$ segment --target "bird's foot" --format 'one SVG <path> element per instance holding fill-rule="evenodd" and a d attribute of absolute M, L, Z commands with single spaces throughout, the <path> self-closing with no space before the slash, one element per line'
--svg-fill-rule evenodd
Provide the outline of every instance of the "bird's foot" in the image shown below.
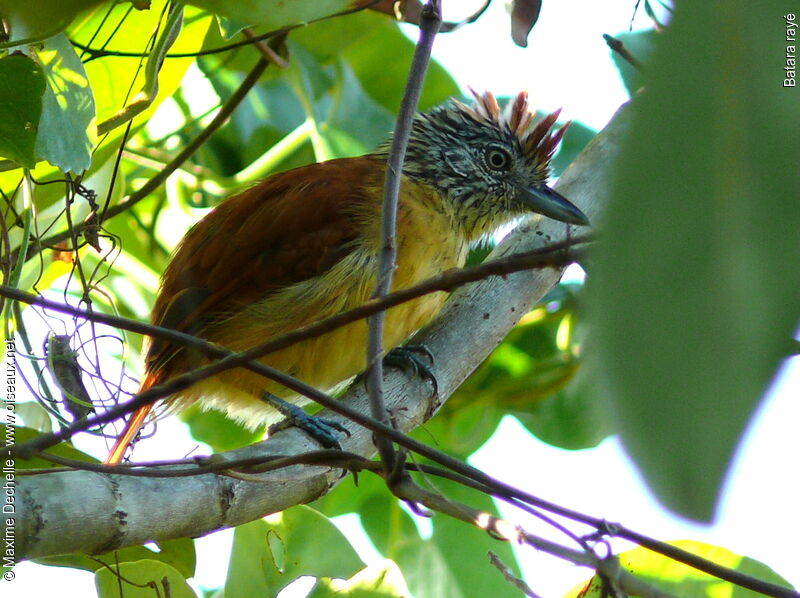
<path fill-rule="evenodd" d="M 438 383 L 432 368 L 434 361 L 433 355 L 427 347 L 423 345 L 407 345 L 394 348 L 384 357 L 384 364 L 400 368 L 430 382 L 433 390 L 433 396 L 438 396 Z"/>
<path fill-rule="evenodd" d="M 343 426 L 337 422 L 308 414 L 304 409 L 281 398 L 271 393 L 264 392 L 262 396 L 264 400 L 277 409 L 286 418 L 268 427 L 268 434 L 271 435 L 275 432 L 295 426 L 302 429 L 325 448 L 342 449 L 341 445 L 337 437 L 337 432 L 342 433 L 350 438 L 350 432 Z"/>

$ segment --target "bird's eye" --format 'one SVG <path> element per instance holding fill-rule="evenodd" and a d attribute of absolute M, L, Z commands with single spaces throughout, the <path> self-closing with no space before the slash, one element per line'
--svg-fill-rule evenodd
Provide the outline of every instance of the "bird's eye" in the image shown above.
<path fill-rule="evenodd" d="M 486 162 L 489 167 L 494 170 L 503 170 L 508 168 L 511 163 L 511 155 L 506 151 L 496 147 L 488 149 L 485 155 Z"/>

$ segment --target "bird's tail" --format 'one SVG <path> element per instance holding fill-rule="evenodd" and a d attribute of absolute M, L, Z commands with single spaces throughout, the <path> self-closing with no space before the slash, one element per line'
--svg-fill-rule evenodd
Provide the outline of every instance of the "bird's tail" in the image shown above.
<path fill-rule="evenodd" d="M 131 445 L 137 435 L 144 425 L 147 418 L 153 408 L 153 404 L 151 403 L 138 408 L 127 422 L 123 431 L 118 437 L 108 456 L 103 463 L 113 465 L 121 462 L 127 450 Z M 155 385 L 156 381 L 154 374 L 147 374 L 141 384 L 139 392 L 142 392 Z"/>

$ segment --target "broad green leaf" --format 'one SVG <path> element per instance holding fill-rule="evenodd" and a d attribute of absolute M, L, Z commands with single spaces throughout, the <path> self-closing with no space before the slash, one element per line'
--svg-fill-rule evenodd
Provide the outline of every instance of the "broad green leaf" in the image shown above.
<path fill-rule="evenodd" d="M 500 573 L 490 563 L 487 555 L 489 551 L 494 552 L 510 569 L 517 576 L 521 575 L 511 544 L 494 538 L 483 530 L 448 516 L 440 515 L 433 520 L 433 534 L 430 540 L 437 548 L 452 575 L 456 579 L 459 595 L 465 598 L 471 598 L 475 596 L 491 596 L 495 598 L 518 598 L 520 592 L 506 581 Z M 486 495 L 453 483 L 442 481 L 437 483 L 437 488 L 449 498 L 494 515 L 498 515 L 493 499 Z M 414 592 L 418 597 L 422 598 L 420 593 Z"/>
<path fill-rule="evenodd" d="M 52 422 L 49 414 L 45 408 L 39 403 L 34 401 L 17 402 L 15 408 L 16 415 L 20 417 L 23 425 L 36 431 L 48 433 L 52 431 Z"/>
<path fill-rule="evenodd" d="M 226 598 L 244 598 L 276 596 L 280 590 L 300 576 L 331 577 L 349 578 L 364 566 L 348 541 L 329 520 L 313 509 L 300 505 L 265 519 L 257 520 L 237 527 L 234 534 L 234 541 L 224 593 Z"/>
<path fill-rule="evenodd" d="M 44 73 L 40 65 L 30 58 L 20 53 L 0 58 L 0 127 L 0 156 L 17 162 L 31 169 L 35 164 L 34 148 L 36 143 L 42 109 L 42 103 L 46 85 Z"/>
<path fill-rule="evenodd" d="M 233 176 L 256 160 L 304 123 L 306 115 L 286 77 L 268 79 L 255 86 L 224 126 L 219 129 L 194 157 L 198 163 L 205 165 L 224 176 Z M 222 100 L 227 100 L 239 87 L 245 75 L 221 66 L 221 62 L 212 58 L 199 60 L 198 65 Z M 313 154 L 309 151 L 291 151 L 269 170 L 262 170 L 257 174 L 264 176 L 313 161 Z"/>
<path fill-rule="evenodd" d="M 66 36 L 60 34 L 46 40 L 37 55 L 45 71 L 47 86 L 43 99 L 43 107 L 36 147 L 37 157 L 45 160 L 65 172 L 79 173 L 91 166 L 91 153 L 94 143 L 94 129 L 95 105 L 88 79 L 82 63 Z"/>
<path fill-rule="evenodd" d="M 774 61 L 786 53 L 783 19 L 763 19 L 765 9 L 783 15 L 780 2 L 717 1 L 680 3 L 670 26 L 657 40 L 653 60 L 645 66 L 645 91 L 634 98 L 634 118 L 627 145 L 623 150 L 610 203 L 601 223 L 602 237 L 590 283 L 596 365 L 607 383 L 609 407 L 624 444 L 653 490 L 668 507 L 696 520 L 709 520 L 713 515 L 723 479 L 742 433 L 779 366 L 800 319 L 800 204 L 797 200 L 800 187 L 800 147 L 795 132 L 800 129 L 800 111 L 782 86 L 783 73 Z M 747 44 L 741 44 L 741 31 L 749 31 Z"/>
<path fill-rule="evenodd" d="M 426 431 L 448 451 L 464 458 L 479 448 L 493 433 L 502 416 L 509 413 L 515 416 L 535 435 L 546 442 L 563 448 L 578 449 L 595 446 L 605 437 L 612 433 L 592 376 L 583 370 L 579 356 L 583 328 L 576 321 L 577 294 L 581 287 L 572 283 L 557 286 L 511 332 L 503 342 L 470 378 L 463 384 L 433 421 L 427 423 L 416 436 L 424 440 Z"/>
<path fill-rule="evenodd" d="M 323 112 L 319 109 L 324 106 L 318 103 L 326 92 L 332 88 L 335 82 L 332 70 L 326 68 L 326 64 L 300 45 L 289 41 L 288 45 L 291 59 L 286 75 L 292 86 L 304 111 L 306 117 L 311 117 L 319 121 L 323 119 Z"/>
<path fill-rule="evenodd" d="M 246 28 L 253 24 L 251 22 L 237 21 L 233 20 L 217 15 L 216 21 L 217 19 L 218 30 L 220 34 L 225 40 L 229 40 Z"/>
<path fill-rule="evenodd" d="M 385 492 L 373 495 L 370 499 L 362 504 L 358 512 L 364 529 L 378 550 L 386 557 L 398 564 L 415 598 L 448 598 L 460 595 L 457 582 L 435 544 L 420 537 L 416 527 L 410 516 L 400 507 L 397 499 Z"/>
<path fill-rule="evenodd" d="M 185 578 L 189 578 L 195 575 L 196 556 L 194 542 L 191 538 L 172 539 L 156 543 L 160 551 L 156 551 L 144 546 L 133 546 L 90 557 L 81 554 L 65 555 L 60 555 L 35 559 L 38 564 L 75 568 L 90 571 L 97 571 L 106 567 L 104 563 L 110 565 L 117 563 L 131 562 L 149 560 L 162 562 L 174 568 Z"/>
<path fill-rule="evenodd" d="M 172 598 L 197 598 L 195 594 L 182 574 L 168 564 L 154 560 L 142 560 L 120 563 L 118 567 L 114 564 L 110 569 L 105 567 L 98 570 L 95 575 L 95 585 L 97 589 L 99 598 L 152 598 L 156 596 L 168 596 Z"/>
<path fill-rule="evenodd" d="M 417 528 L 412 519 L 400 506 L 399 501 L 389 493 L 384 484 L 381 492 L 372 494 L 358 506 L 357 511 L 364 529 L 379 552 L 386 557 L 396 561 L 400 550 L 408 546 L 416 546 L 421 548 L 424 541 L 419 534 Z"/>
<path fill-rule="evenodd" d="M 618 555 L 622 569 L 640 578 L 648 584 L 673 596 L 690 596 L 694 598 L 756 598 L 764 594 L 740 587 L 707 574 L 644 548 L 637 548 Z M 790 584 L 768 567 L 759 561 L 735 554 L 724 548 L 695 541 L 676 541 L 671 544 L 725 567 L 762 581 L 789 588 Z M 599 598 L 604 595 L 600 580 L 595 577 L 586 584 L 581 584 L 567 594 L 567 598 Z"/>
<path fill-rule="evenodd" d="M 306 598 L 341 598 L 345 597 L 358 598 L 372 598 L 411 597 L 402 573 L 394 562 L 389 559 L 381 563 L 368 567 L 362 570 L 348 580 L 328 579 L 320 579 Z"/>
<path fill-rule="evenodd" d="M 488 441 L 495 431 L 506 411 L 498 405 L 494 395 L 478 392 L 470 393 L 471 383 L 467 382 L 469 386 L 456 397 L 452 397 L 437 415 L 418 429 L 412 432 L 412 436 L 422 442 L 433 444 L 439 449 L 456 458 L 465 459 L 475 452 Z"/>
<path fill-rule="evenodd" d="M 332 92 L 332 101 L 326 119 L 326 126 L 336 129 L 349 136 L 362 149 L 356 153 L 349 153 L 345 155 L 359 155 L 374 150 L 379 144 L 387 139 L 395 124 L 395 115 L 374 101 L 365 91 L 361 83 L 348 63 L 344 61 L 338 61 L 335 65 L 337 74 L 336 85 Z M 358 151 L 355 146 L 352 151 Z"/>
<path fill-rule="evenodd" d="M 579 367 L 577 372 L 567 385 L 552 396 L 534 403 L 523 409 L 519 406 L 510 408 L 508 412 L 513 415 L 533 434 L 541 440 L 551 445 L 570 450 L 576 450 L 594 447 L 607 437 L 613 433 L 613 427 L 602 407 L 602 402 L 591 374 L 584 367 Z"/>
<path fill-rule="evenodd" d="M 415 43 L 404 36 L 397 25 L 385 19 L 376 22 L 370 33 L 360 38 L 358 43 L 347 46 L 339 57 L 348 63 L 359 80 L 365 92 L 376 102 L 394 114 L 398 111 L 409 70 Z M 418 109 L 424 110 L 434 107 L 449 98 L 460 94 L 459 88 L 449 73 L 437 61 L 432 61 L 429 65 Z"/>
<path fill-rule="evenodd" d="M 396 24 L 381 14 L 359 13 L 311 25 L 292 33 L 289 44 L 289 70 L 270 69 L 265 76 L 266 81 L 254 90 L 257 99 L 247 99 L 232 117 L 230 124 L 216 133 L 207 147 L 215 158 L 207 162 L 212 168 L 218 162 L 224 175 L 234 174 L 257 158 L 281 139 L 276 133 L 295 131 L 310 115 L 315 125 L 316 148 L 322 157 L 359 155 L 369 151 L 386 138 L 394 124 L 393 112 L 399 104 L 397 97 L 387 106 L 392 92 L 401 93 L 413 51 L 413 44 L 401 33 Z M 233 51 L 232 56 L 204 58 L 198 62 L 221 98 L 228 97 L 239 85 L 241 77 L 224 69 L 245 70 L 252 67 L 251 55 Z M 457 86 L 441 67 L 432 64 L 421 105 L 430 107 L 459 92 Z M 278 166 L 282 170 L 313 161 L 314 157 L 305 146 Z M 212 27 L 204 46 L 213 49 L 225 43 Z M 375 72 L 388 81 L 396 75 L 402 78 L 391 93 L 384 89 L 386 82 L 375 79 Z M 346 50 L 354 49 L 365 43 L 367 52 L 348 57 Z M 384 74 L 388 64 L 392 64 L 390 73 Z M 289 79 L 294 83 L 290 89 L 286 83 Z M 202 158 L 206 155 L 202 148 L 198 154 Z"/>
<path fill-rule="evenodd" d="M 355 157 L 360 156 L 368 152 L 370 149 L 346 132 L 331 126 L 326 123 L 319 130 L 320 137 L 323 139 L 330 154 L 330 159 L 336 158 Z"/>

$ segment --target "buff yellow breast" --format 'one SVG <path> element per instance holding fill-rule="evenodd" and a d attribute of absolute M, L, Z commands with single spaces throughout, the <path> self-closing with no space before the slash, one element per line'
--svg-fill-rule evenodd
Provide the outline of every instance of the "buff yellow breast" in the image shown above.
<path fill-rule="evenodd" d="M 363 304 L 374 294 L 378 248 L 380 244 L 379 229 L 377 225 L 364 236 L 370 242 L 361 244 L 331 269 L 322 275 L 284 289 L 247 307 L 215 328 L 209 339 L 237 351 L 241 351 L 299 327 Z M 462 235 L 453 234 L 454 224 L 452 216 L 441 210 L 442 202 L 432 200 L 432 188 L 406 180 L 398 209 L 397 230 L 397 263 L 392 290 L 408 287 L 450 268 L 463 265 L 468 251 L 468 240 Z M 325 391 L 334 388 L 366 369 L 367 323 L 362 320 L 265 356 L 262 362 Z M 251 428 L 273 423 L 281 418 L 272 406 L 258 399 L 265 391 L 299 404 L 307 404 L 309 400 L 280 385 L 251 372 L 238 369 L 204 380 L 174 397 L 174 406 L 179 409 L 197 401 L 205 408 L 220 409 L 231 418 Z M 437 292 L 390 309 L 385 323 L 383 344 L 385 351 L 398 346 L 439 312 L 448 296 L 445 292 Z M 363 210 L 380 211 L 380 206 L 363 206 Z M 379 219 L 364 218 L 365 222 L 379 223 Z"/>

